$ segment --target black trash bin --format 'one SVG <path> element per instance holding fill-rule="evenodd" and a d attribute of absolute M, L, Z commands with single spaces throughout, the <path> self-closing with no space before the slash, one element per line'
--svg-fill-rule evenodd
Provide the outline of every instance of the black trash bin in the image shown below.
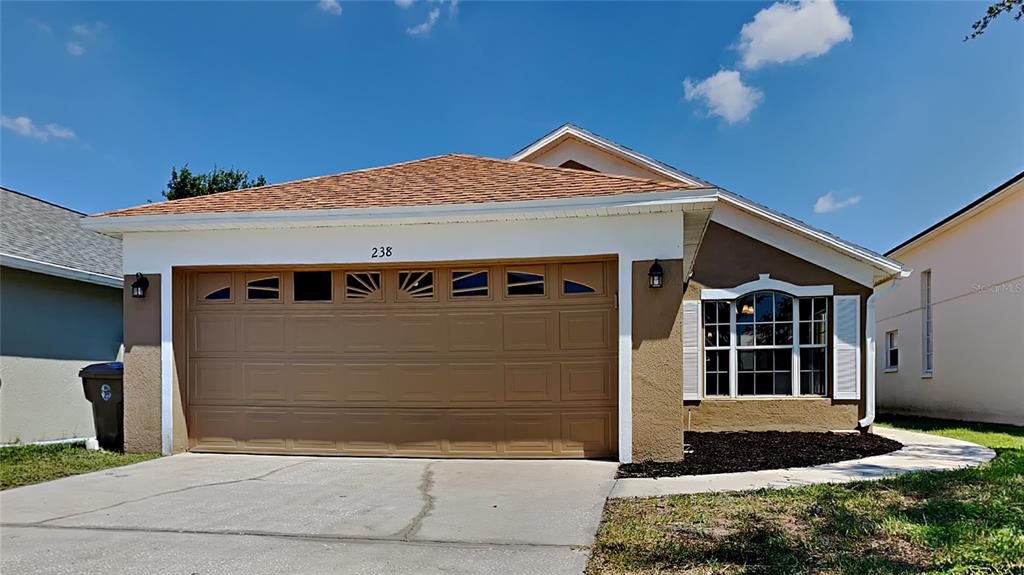
<path fill-rule="evenodd" d="M 100 447 L 105 450 L 122 452 L 124 444 L 123 439 L 123 362 L 110 362 L 89 365 L 81 370 L 79 374 L 81 378 L 85 396 L 92 404 L 95 433 Z"/>

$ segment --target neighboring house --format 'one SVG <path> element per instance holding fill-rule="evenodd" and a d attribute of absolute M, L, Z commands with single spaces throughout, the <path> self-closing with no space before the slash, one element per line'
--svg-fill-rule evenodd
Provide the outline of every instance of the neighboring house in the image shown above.
<path fill-rule="evenodd" d="M 84 214 L 0 187 L 0 372 L 0 443 L 19 443 L 94 436 L 90 403 L 84 397 L 78 370 L 91 363 L 117 360 L 122 340 L 122 317 L 121 240 L 81 228 L 79 224 Z"/>
<path fill-rule="evenodd" d="M 871 425 L 873 417 L 873 288 L 906 274 L 901 265 L 574 126 L 566 125 L 505 160 L 453 154 L 339 174 L 132 208 L 91 216 L 82 225 L 124 238 L 124 274 L 144 273 L 149 285 L 145 297 L 126 299 L 126 445 L 129 450 L 459 457 L 613 457 L 622 460 L 679 460 L 684 431 L 729 429 L 850 430 Z"/>
<path fill-rule="evenodd" d="M 898 259 L 914 270 L 913 276 L 898 283 L 878 300 L 878 404 L 887 411 L 957 419 L 1024 425 L 1024 172 L 890 251 L 887 255 Z"/>

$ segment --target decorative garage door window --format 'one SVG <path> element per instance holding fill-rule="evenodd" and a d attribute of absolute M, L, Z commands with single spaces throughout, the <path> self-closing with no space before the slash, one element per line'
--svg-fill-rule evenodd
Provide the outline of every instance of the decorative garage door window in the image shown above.
<path fill-rule="evenodd" d="M 293 296 L 295 301 L 300 302 L 327 302 L 332 301 L 332 287 L 332 271 L 297 271 L 293 273 Z"/>
<path fill-rule="evenodd" d="M 280 300 L 280 276 L 276 274 L 262 274 L 250 273 L 246 275 L 246 299 L 251 300 Z"/>
<path fill-rule="evenodd" d="M 434 286 L 434 272 L 431 270 L 420 270 L 416 271 L 401 271 L 398 275 L 398 292 L 399 300 L 433 300 L 435 295 Z"/>
<path fill-rule="evenodd" d="M 377 271 L 369 271 L 367 272 L 346 272 L 345 276 L 346 280 L 346 299 L 359 300 L 382 301 L 383 292 L 381 288 L 381 272 Z"/>
<path fill-rule="evenodd" d="M 196 294 L 205 302 L 231 302 L 231 292 L 232 274 L 229 272 L 215 272 L 205 273 L 196 273 Z"/>
<path fill-rule="evenodd" d="M 482 297 L 487 297 L 489 294 L 489 272 L 485 269 L 478 269 L 474 270 L 452 270 L 452 278 L 451 295 L 455 298 Z"/>
<path fill-rule="evenodd" d="M 604 292 L 604 268 L 602 264 L 597 262 L 565 264 L 561 265 L 562 278 L 562 294 L 567 295 L 596 294 L 601 296 Z"/>
<path fill-rule="evenodd" d="M 524 266 L 517 268 L 508 268 L 506 271 L 506 284 L 508 296 L 533 296 L 544 295 L 545 291 L 545 278 L 544 274 L 545 270 L 543 265 L 537 265 L 533 266 Z"/>
<path fill-rule="evenodd" d="M 704 334 L 704 395 L 709 397 L 746 396 L 823 396 L 827 394 L 827 347 L 828 297 L 797 298 L 782 292 L 766 290 L 747 294 L 730 301 L 703 301 L 702 322 Z"/>

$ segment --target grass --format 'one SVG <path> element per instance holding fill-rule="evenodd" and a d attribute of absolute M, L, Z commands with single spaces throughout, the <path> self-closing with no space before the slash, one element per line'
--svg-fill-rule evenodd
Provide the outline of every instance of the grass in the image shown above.
<path fill-rule="evenodd" d="M 996 459 L 978 468 L 941 472 L 916 473 L 886 480 L 747 492 L 609 500 L 588 568 L 587 574 L 804 574 L 867 575 L 905 573 L 988 574 L 1024 574 L 1024 428 L 915 418 L 895 417 L 881 421 L 882 425 L 932 433 L 989 446 L 997 452 Z"/>
<path fill-rule="evenodd" d="M 126 454 L 104 451 L 90 451 L 85 448 L 84 442 L 76 443 L 16 446 L 0 448 L 0 490 L 8 489 L 94 471 L 125 465 L 159 457 L 157 453 L 143 454 Z"/>

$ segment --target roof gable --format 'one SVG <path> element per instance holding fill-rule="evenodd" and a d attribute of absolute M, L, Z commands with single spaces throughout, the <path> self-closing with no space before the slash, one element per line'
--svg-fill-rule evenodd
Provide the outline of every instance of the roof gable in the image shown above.
<path fill-rule="evenodd" d="M 706 187 L 711 185 L 698 178 L 608 139 L 571 124 L 565 124 L 512 155 L 509 160 L 534 163 L 550 166 L 561 166 L 570 161 L 579 163 L 603 173 L 627 175 L 662 181 L 671 181 L 694 187 Z"/>

